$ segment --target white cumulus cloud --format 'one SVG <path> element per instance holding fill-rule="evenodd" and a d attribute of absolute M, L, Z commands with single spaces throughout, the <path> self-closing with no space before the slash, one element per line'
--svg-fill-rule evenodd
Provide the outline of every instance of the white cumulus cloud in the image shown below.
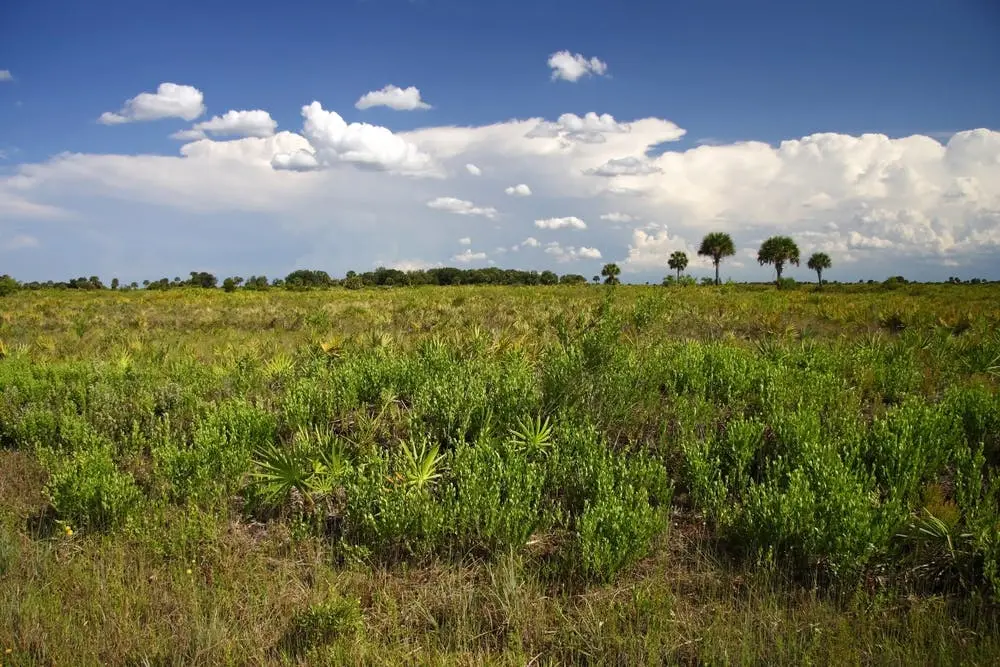
<path fill-rule="evenodd" d="M 548 66 L 552 69 L 551 80 L 562 80 L 574 82 L 585 76 L 593 75 L 602 76 L 607 72 L 607 64 L 596 57 L 588 58 L 578 53 L 574 54 L 567 50 L 552 53 L 548 60 Z"/>
<path fill-rule="evenodd" d="M 594 112 L 588 112 L 582 117 L 572 113 L 561 114 L 556 122 L 544 121 L 540 122 L 526 135 L 530 138 L 558 138 L 568 141 L 575 141 L 585 143 L 603 143 L 607 141 L 607 134 L 621 134 L 629 132 L 631 128 L 628 124 L 620 123 L 610 114 L 598 114 Z"/>
<path fill-rule="evenodd" d="M 468 163 L 464 166 L 468 173 L 474 176 L 479 176 L 483 173 L 480 168 L 474 164 Z"/>
<path fill-rule="evenodd" d="M 547 244 L 544 250 L 545 253 L 555 257 L 556 261 L 562 263 L 584 259 L 599 259 L 602 257 L 601 253 L 598 249 L 584 246 L 578 248 L 574 246 L 563 246 L 556 242 L 552 242 Z"/>
<path fill-rule="evenodd" d="M 542 219 L 535 220 L 535 226 L 542 229 L 558 230 L 559 229 L 575 229 L 582 230 L 587 228 L 586 222 L 575 216 Z"/>
<path fill-rule="evenodd" d="M 806 257 L 815 250 L 830 253 L 838 279 L 877 278 L 898 274 L 921 279 L 943 279 L 956 262 L 971 276 L 999 277 L 1000 247 L 1000 132 L 979 128 L 955 133 L 945 144 L 929 136 L 896 137 L 829 133 L 789 138 L 776 144 L 752 141 L 669 150 L 650 157 L 650 148 L 682 137 L 685 131 L 664 118 L 614 120 L 629 130 L 602 132 L 603 141 L 581 141 L 568 138 L 580 125 L 569 121 L 550 137 L 527 137 L 544 120 L 525 118 L 480 126 L 439 126 L 398 133 L 366 124 L 349 124 L 316 105 L 303 133 L 276 132 L 274 136 L 195 140 L 181 147 L 178 155 L 62 154 L 44 161 L 9 165 L 0 176 L 0 217 L 39 238 L 40 251 L 12 255 L 5 271 L 30 278 L 91 268 L 48 256 L 57 239 L 69 238 L 80 245 L 79 257 L 109 257 L 93 269 L 125 275 L 124 265 L 132 263 L 136 279 L 186 263 L 191 249 L 176 247 L 170 260 L 142 252 L 149 247 L 168 250 L 179 229 L 199 234 L 199 250 L 210 254 L 221 272 L 232 258 L 231 238 L 211 230 L 248 211 L 247 235 L 268 258 L 268 274 L 296 267 L 319 267 L 334 271 L 419 258 L 428 262 L 451 261 L 459 237 L 442 210 L 457 209 L 459 215 L 487 217 L 489 190 L 523 182 L 545 196 L 535 214 L 525 220 L 494 212 L 484 247 L 502 246 L 532 269 L 556 263 L 557 252 L 534 252 L 543 246 L 519 243 L 537 218 L 546 222 L 534 229 L 575 229 L 573 224 L 548 223 L 550 216 L 572 211 L 582 221 L 606 220 L 574 235 L 576 257 L 596 248 L 626 271 L 660 279 L 672 251 L 684 249 L 696 271 L 711 272 L 692 251 L 706 232 L 731 232 L 738 249 L 758 248 L 760 240 L 779 233 L 794 237 Z M 468 177 L 451 180 L 441 208 L 421 206 L 442 194 L 440 179 L 396 178 L 395 173 L 440 176 L 461 173 L 466 164 L 487 165 L 491 186 Z M 597 178 L 584 172 L 628 156 L 648 161 L 658 172 Z M 769 274 L 750 254 L 723 262 L 724 276 L 753 280 Z M 134 219 L 149 219 L 142 244 L 128 234 Z M 112 239 L 118 255 L 107 254 L 91 238 Z M 626 226 L 609 217 L 624 211 L 632 218 Z M 790 276 L 808 277 L 807 269 L 790 267 Z M 640 226 L 637 221 L 655 220 L 670 226 Z M 54 224 L 28 226 L 41 217 Z"/>
<path fill-rule="evenodd" d="M 423 101 L 419 89 L 413 86 L 403 89 L 390 84 L 380 90 L 368 92 L 359 99 L 354 106 L 358 109 L 363 110 L 379 106 L 383 106 L 396 110 L 405 111 L 429 109 L 432 107 Z"/>
<path fill-rule="evenodd" d="M 471 245 L 472 241 L 470 237 L 464 237 L 459 239 L 459 241 L 458 241 L 460 245 Z"/>
<path fill-rule="evenodd" d="M 851 231 L 848 237 L 847 246 L 853 249 L 885 249 L 892 248 L 894 244 L 892 241 L 874 236 L 866 236 L 856 231 Z"/>
<path fill-rule="evenodd" d="M 636 218 L 630 214 L 619 212 L 612 212 L 600 215 L 600 219 L 614 223 L 628 223 L 636 220 Z"/>
<path fill-rule="evenodd" d="M 8 70 L 4 69 L 5 70 L 0 70 L 0 82 L 12 81 L 13 79 L 12 73 Z"/>
<path fill-rule="evenodd" d="M 312 152 L 312 148 L 306 139 L 298 134 L 286 131 L 267 137 L 248 137 L 226 141 L 218 141 L 205 138 L 185 144 L 180 148 L 181 155 L 191 158 L 241 162 L 258 166 L 270 165 L 275 157 L 282 154 L 294 154 L 301 151 Z"/>
<path fill-rule="evenodd" d="M 403 138 L 384 127 L 361 123 L 347 123 L 337 112 L 325 110 L 319 102 L 315 101 L 301 109 L 305 120 L 303 133 L 321 164 L 327 166 L 340 162 L 345 162 L 374 169 L 405 173 L 429 175 L 434 173 L 434 166 L 431 157 Z"/>
<path fill-rule="evenodd" d="M 445 211 L 461 215 L 468 215 L 481 216 L 492 219 L 496 218 L 498 211 L 492 207 L 482 207 L 476 206 L 473 202 L 452 197 L 439 197 L 427 202 L 427 206 L 433 209 Z"/>
<path fill-rule="evenodd" d="M 196 140 L 205 137 L 207 133 L 216 136 L 245 137 L 268 137 L 273 135 L 277 126 L 277 122 L 273 120 L 268 112 L 263 110 L 231 110 L 220 116 L 215 116 L 209 120 L 198 123 L 188 130 L 184 130 L 173 134 L 172 138 L 187 140 Z"/>
<path fill-rule="evenodd" d="M 443 262 L 434 262 L 417 259 L 404 259 L 388 262 L 388 267 L 402 271 L 417 271 L 443 267 Z M 386 263 L 375 262 L 377 265 Z"/>
<path fill-rule="evenodd" d="M 140 121 L 149 121 L 167 118 L 179 118 L 190 121 L 202 115 L 205 111 L 203 93 L 195 87 L 167 82 L 160 84 L 156 93 L 144 92 L 128 100 L 118 112 L 105 112 L 99 117 L 98 122 L 109 125 Z"/>
<path fill-rule="evenodd" d="M 462 253 L 452 256 L 452 260 L 461 263 L 470 263 L 476 261 L 487 260 L 487 254 L 484 252 L 474 252 L 470 249 L 466 248 Z"/>
<path fill-rule="evenodd" d="M 667 270 L 670 255 L 676 251 L 681 251 L 687 254 L 690 266 L 707 266 L 708 262 L 696 254 L 696 250 L 683 239 L 671 235 L 665 226 L 659 225 L 651 225 L 647 227 L 655 232 L 651 233 L 642 229 L 633 230 L 627 256 L 622 262 L 623 271 L 629 272 Z"/>
<path fill-rule="evenodd" d="M 648 159 L 631 156 L 633 157 L 617 158 L 605 162 L 603 165 L 584 171 L 588 174 L 607 177 L 648 175 L 662 172 L 661 169 L 654 163 Z"/>
<path fill-rule="evenodd" d="M 532 192 L 529 186 L 523 183 L 505 188 L 505 193 L 510 196 L 523 197 L 531 196 Z"/>
<path fill-rule="evenodd" d="M 270 165 L 276 170 L 299 171 L 311 171 L 319 169 L 321 166 L 313 153 L 308 150 L 301 149 L 291 153 L 277 153 L 272 159 Z"/>

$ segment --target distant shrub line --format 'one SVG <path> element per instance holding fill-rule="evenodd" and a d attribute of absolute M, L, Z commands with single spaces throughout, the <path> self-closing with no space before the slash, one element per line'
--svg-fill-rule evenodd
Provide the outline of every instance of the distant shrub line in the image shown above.
<path fill-rule="evenodd" d="M 295 270 L 285 277 L 270 279 L 263 275 L 246 278 L 236 276 L 224 278 L 221 283 L 215 275 L 205 272 L 190 272 L 188 280 L 178 277 L 121 284 L 116 277 L 107 285 L 97 276 L 73 278 L 67 281 L 40 281 L 20 282 L 7 275 L 0 276 L 0 298 L 20 290 L 63 289 L 92 290 L 166 290 L 188 288 L 222 289 L 228 293 L 239 290 L 262 291 L 270 289 L 323 289 L 334 288 L 357 289 L 368 287 L 465 286 L 518 286 L 587 285 L 590 281 L 581 274 L 557 274 L 551 271 L 531 271 L 495 268 L 475 269 L 461 269 L 448 267 L 408 271 L 380 267 L 375 270 L 362 273 L 350 271 L 342 278 L 335 278 L 321 270 Z M 855 283 L 823 280 L 822 285 L 876 285 L 889 289 L 919 283 L 900 276 L 893 276 L 883 281 L 859 280 Z M 681 274 L 663 278 L 662 286 L 710 286 L 716 284 L 712 277 L 703 277 L 700 281 L 689 275 Z M 956 277 L 948 277 L 947 284 L 988 284 L 995 281 L 977 278 L 964 281 Z M 781 289 L 793 289 L 799 284 L 794 279 L 783 277 L 777 283 Z M 620 284 L 616 274 L 605 277 L 604 284 Z M 727 284 L 763 284 L 753 282 L 737 283 L 731 280 Z M 595 276 L 591 279 L 594 284 L 601 283 L 600 277 Z"/>

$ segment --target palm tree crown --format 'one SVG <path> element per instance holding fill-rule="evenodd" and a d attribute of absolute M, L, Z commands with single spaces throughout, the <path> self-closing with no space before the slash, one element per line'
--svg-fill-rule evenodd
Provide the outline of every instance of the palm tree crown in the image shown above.
<path fill-rule="evenodd" d="M 822 287 L 822 272 L 826 269 L 830 268 L 832 264 L 830 257 L 825 253 L 817 252 L 812 254 L 807 263 L 808 268 L 817 272 L 818 280 L 818 284 Z"/>
<path fill-rule="evenodd" d="M 677 272 L 677 278 L 679 281 L 681 273 L 688 265 L 688 258 L 685 252 L 681 251 L 674 251 L 671 255 L 668 262 L 669 267 Z"/>
<path fill-rule="evenodd" d="M 764 241 L 758 252 L 758 261 L 761 265 L 772 264 L 776 268 L 777 281 L 780 282 L 783 269 L 786 262 L 798 266 L 800 250 L 794 240 L 786 236 L 774 236 Z"/>
<path fill-rule="evenodd" d="M 621 271 L 617 264 L 613 263 L 607 263 L 602 269 L 601 275 L 605 277 L 605 284 L 614 285 L 619 283 L 618 275 L 619 275 Z"/>
<path fill-rule="evenodd" d="M 716 232 L 706 235 L 702 241 L 698 251 L 699 255 L 711 257 L 715 268 L 715 282 L 719 285 L 719 266 L 722 258 L 731 256 L 735 254 L 735 249 L 733 241 L 729 234 L 720 232 Z"/>

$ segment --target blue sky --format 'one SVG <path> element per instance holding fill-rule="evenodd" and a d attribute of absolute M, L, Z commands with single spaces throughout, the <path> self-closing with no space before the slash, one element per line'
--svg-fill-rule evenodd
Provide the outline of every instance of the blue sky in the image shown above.
<path fill-rule="evenodd" d="M 452 0 L 345 0 L 327 3 L 12 2 L 0 9 L 0 270 L 28 280 L 86 274 L 141 279 L 205 269 L 223 274 L 282 273 L 304 266 L 340 273 L 381 263 L 403 265 L 513 266 L 592 274 L 605 260 L 621 263 L 629 280 L 659 280 L 672 250 L 693 251 L 704 232 L 732 232 L 741 251 L 723 273 L 738 279 L 765 279 L 751 252 L 770 233 L 789 233 L 807 251 L 824 250 L 835 258 L 831 279 L 881 278 L 894 272 L 925 279 L 1000 275 L 1000 88 L 1000 7 L 990 0 L 886 2 L 476 2 Z M 231 111 L 264 111 L 277 129 L 242 121 L 198 140 L 169 136 Z M 428 109 L 355 108 L 361 96 L 389 85 L 416 89 Z M 186 102 L 163 96 L 130 108 L 126 102 L 165 83 L 178 84 Z M 600 67 L 585 73 L 551 66 L 551 57 L 559 52 Z M 308 169 L 286 169 L 285 155 L 308 160 Z M 507 196 L 506 187 L 527 185 L 531 196 Z M 122 115 L 115 124 L 97 122 L 104 113 Z M 693 261 L 691 273 L 705 276 L 709 267 Z M 323 106 L 304 116 L 303 107 L 315 101 Z"/>

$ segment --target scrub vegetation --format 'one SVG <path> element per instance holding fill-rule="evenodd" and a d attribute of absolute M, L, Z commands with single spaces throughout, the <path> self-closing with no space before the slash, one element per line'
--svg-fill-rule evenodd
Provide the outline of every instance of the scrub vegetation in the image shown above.
<path fill-rule="evenodd" d="M 241 280 L 226 290 L 184 286 L 163 290 L 21 289 L 0 298 L 0 647 L 3 664 L 866 664 L 995 663 L 1000 655 L 1000 287 L 993 285 L 866 285 L 696 286 L 679 279 L 688 259 L 677 256 L 668 286 L 618 286 L 618 266 L 605 266 L 606 285 L 366 287 L 277 288 Z M 799 257 L 779 242 L 759 259 L 780 269 Z M 700 250 L 717 264 L 732 253 L 722 238 Z"/>

